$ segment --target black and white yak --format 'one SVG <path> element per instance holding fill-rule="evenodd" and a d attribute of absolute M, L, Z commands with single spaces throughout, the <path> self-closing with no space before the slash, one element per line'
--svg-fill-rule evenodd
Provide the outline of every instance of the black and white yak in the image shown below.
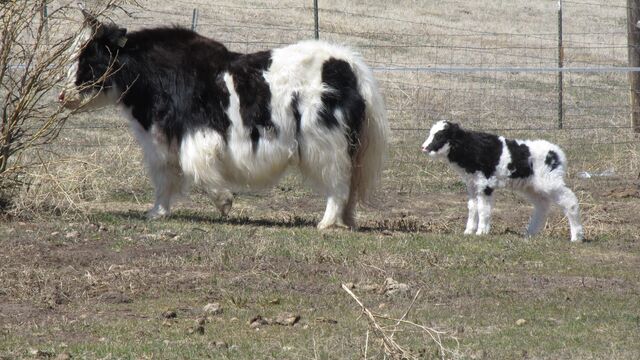
<path fill-rule="evenodd" d="M 583 241 L 583 230 L 579 217 L 579 205 L 575 194 L 565 185 L 564 178 L 567 162 L 564 152 L 556 145 L 544 140 L 513 140 L 487 133 L 464 130 L 457 124 L 446 121 L 438 121 L 431 129 L 427 139 L 422 146 L 422 151 L 433 157 L 446 159 L 467 185 L 468 198 L 468 217 L 465 234 L 488 234 L 490 229 L 490 220 L 495 188 L 509 187 L 525 195 L 534 204 L 534 211 L 527 229 L 527 235 L 531 236 L 537 234 L 544 226 L 550 206 L 554 203 L 560 206 L 569 220 L 571 236 L 571 241 L 578 242 Z"/>
<path fill-rule="evenodd" d="M 375 188 L 380 178 L 388 143 L 389 129 L 383 101 L 371 71 L 359 56 L 347 48 L 318 41 L 306 41 L 274 50 L 245 54 L 230 51 L 220 43 L 189 30 L 177 27 L 145 29 L 132 32 L 111 23 L 102 23 L 84 10 L 85 24 L 76 44 L 75 61 L 69 71 L 68 82 L 58 98 L 68 108 L 85 109 L 112 104 L 117 105 L 129 120 L 135 136 L 143 149 L 144 157 L 155 191 L 155 204 L 146 216 L 156 218 L 169 215 L 172 201 L 194 183 L 200 184 L 212 194 L 215 205 L 224 215 L 229 212 L 233 199 L 232 191 L 273 186 L 290 165 L 297 166 L 312 185 L 327 197 L 326 211 L 317 228 L 355 227 L 355 209 L 358 202 L 365 200 Z"/>

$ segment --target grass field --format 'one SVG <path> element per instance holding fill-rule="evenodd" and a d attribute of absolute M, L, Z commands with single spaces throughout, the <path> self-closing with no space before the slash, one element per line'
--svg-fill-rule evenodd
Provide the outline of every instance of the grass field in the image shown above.
<path fill-rule="evenodd" d="M 239 195 L 229 218 L 222 218 L 199 188 L 168 220 L 149 222 L 142 219 L 152 202 L 152 190 L 141 165 L 141 154 L 122 119 L 111 109 L 80 115 L 68 122 L 57 142 L 31 155 L 45 164 L 33 170 L 33 183 L 16 198 L 16 211 L 0 219 L 0 359 L 44 358 L 133 359 L 235 358 L 310 359 L 385 358 L 380 334 L 373 331 L 355 300 L 340 285 L 345 284 L 375 314 L 378 325 L 394 325 L 406 313 L 405 320 L 440 331 L 446 358 L 481 359 L 640 359 L 640 164 L 638 140 L 628 127 L 628 92 L 625 73 L 565 73 L 565 129 L 557 130 L 555 73 L 482 72 L 466 73 L 390 72 L 379 68 L 398 66 L 442 67 L 446 66 L 541 67 L 557 65 L 555 1 L 396 1 L 352 1 L 320 1 L 321 37 L 356 47 L 375 70 L 384 94 L 393 132 L 390 156 L 382 187 L 373 205 L 360 210 L 360 231 L 316 231 L 325 202 L 293 173 L 273 189 Z M 563 145 L 570 160 L 568 182 L 580 199 L 587 241 L 583 244 L 569 244 L 568 223 L 556 209 L 541 236 L 530 239 L 521 236 L 532 208 L 509 191 L 498 192 L 491 236 L 462 236 L 467 211 L 463 185 L 446 166 L 426 159 L 418 150 L 431 123 L 442 116 L 478 129 L 495 129 L 511 137 L 543 137 Z M 131 29 L 169 23 L 190 24 L 192 7 L 199 8 L 198 31 L 221 40 L 237 51 L 253 51 L 313 37 L 313 18 L 309 4 L 292 1 L 161 1 L 143 1 L 136 20 L 119 13 L 113 17 Z M 565 3 L 566 66 L 626 66 L 626 9 L 620 4 L 591 0 L 602 7 Z M 442 353 L 425 331 L 409 323 L 384 328 L 402 348 L 419 358 L 440 358 Z M 612 169 L 610 176 L 578 177 L 580 171 L 598 174 Z M 204 311 L 208 303 L 219 303 L 222 312 Z M 402 284 L 394 294 L 389 279 Z"/>

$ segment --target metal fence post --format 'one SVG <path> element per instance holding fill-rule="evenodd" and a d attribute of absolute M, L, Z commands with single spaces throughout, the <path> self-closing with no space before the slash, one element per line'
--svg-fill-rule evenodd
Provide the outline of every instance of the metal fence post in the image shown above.
<path fill-rule="evenodd" d="M 48 10 L 46 2 L 43 6 L 42 13 L 44 25 L 45 37 L 47 45 L 48 47 L 50 44 L 49 30 L 48 17 Z"/>
<path fill-rule="evenodd" d="M 315 34 L 315 39 L 318 40 L 319 38 L 319 28 L 318 9 L 318 0 L 314 0 L 314 19 L 315 31 L 314 36 Z"/>
<path fill-rule="evenodd" d="M 563 68 L 564 52 L 563 45 L 562 14 L 562 0 L 558 0 L 558 65 L 559 69 Z M 563 114 L 564 116 L 563 107 L 563 72 L 559 71 L 557 76 L 558 98 L 558 128 L 561 129 L 563 128 Z"/>
<path fill-rule="evenodd" d="M 193 31 L 195 31 L 197 27 L 198 13 L 198 12 L 197 8 L 194 8 L 193 11 L 191 29 Z"/>
<path fill-rule="evenodd" d="M 628 46 L 628 67 L 640 67 L 640 32 L 638 28 L 638 22 L 640 19 L 640 0 L 627 0 Z M 630 90 L 631 124 L 633 132 L 640 133 L 640 73 L 636 71 L 629 71 L 628 78 Z"/>

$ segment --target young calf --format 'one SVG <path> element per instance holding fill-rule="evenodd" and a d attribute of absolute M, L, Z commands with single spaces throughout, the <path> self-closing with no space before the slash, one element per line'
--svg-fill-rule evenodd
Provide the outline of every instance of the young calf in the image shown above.
<path fill-rule="evenodd" d="M 469 211 L 465 234 L 488 234 L 490 227 L 491 208 L 493 201 L 494 188 L 508 186 L 524 194 L 534 204 L 534 211 L 527 229 L 527 236 L 536 235 L 543 227 L 551 204 L 555 203 L 562 208 L 569 221 L 571 233 L 571 241 L 578 242 L 583 241 L 583 231 L 579 216 L 579 207 L 576 195 L 563 183 L 567 164 L 564 152 L 556 145 L 543 140 L 512 140 L 486 133 L 464 130 L 457 124 L 446 121 L 438 121 L 431 129 L 427 139 L 422 146 L 422 151 L 433 157 L 447 159 L 451 165 L 461 176 L 467 186 Z"/>

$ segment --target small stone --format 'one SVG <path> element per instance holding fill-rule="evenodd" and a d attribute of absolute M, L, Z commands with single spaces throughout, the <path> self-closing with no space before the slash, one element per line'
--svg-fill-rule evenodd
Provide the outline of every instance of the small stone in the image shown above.
<path fill-rule="evenodd" d="M 323 317 L 316 317 L 315 321 L 318 322 L 322 322 L 332 324 L 337 324 L 338 322 L 337 320 L 329 318 Z"/>
<path fill-rule="evenodd" d="M 519 326 L 521 326 L 525 324 L 526 324 L 527 321 L 524 319 L 519 319 L 516 321 L 516 325 Z"/>
<path fill-rule="evenodd" d="M 222 349 L 228 349 L 229 347 L 229 346 L 226 342 L 222 341 L 215 341 L 213 344 L 215 348 Z"/>
<path fill-rule="evenodd" d="M 175 232 L 171 230 L 163 230 L 157 235 L 160 235 L 160 237 L 164 237 L 166 239 L 173 239 L 178 237 L 179 235 Z"/>
<path fill-rule="evenodd" d="M 376 292 L 380 289 L 378 285 L 372 284 L 365 284 L 361 285 L 358 285 L 358 289 L 367 292 Z"/>
<path fill-rule="evenodd" d="M 380 292 L 385 295 L 391 296 L 399 294 L 406 294 L 411 290 L 407 284 L 401 283 L 391 278 L 387 278 Z"/>
<path fill-rule="evenodd" d="M 79 231 L 70 231 L 65 234 L 65 238 L 69 239 L 73 239 L 79 237 L 80 234 Z"/>
<path fill-rule="evenodd" d="M 273 323 L 285 326 L 292 326 L 297 323 L 300 319 L 300 316 L 292 313 L 283 313 L 279 315 L 278 315 Z"/>
<path fill-rule="evenodd" d="M 249 323 L 250 327 L 255 329 L 263 325 L 267 325 L 270 323 L 269 319 L 266 319 L 261 316 L 262 315 L 258 315 L 254 317 L 249 321 Z"/>
<path fill-rule="evenodd" d="M 70 360 L 72 358 L 70 354 L 65 352 L 58 354 L 55 358 L 55 360 Z"/>
<path fill-rule="evenodd" d="M 164 312 L 163 311 L 162 316 L 166 319 L 172 319 L 177 317 L 177 313 L 175 311 L 171 310 L 168 310 Z"/>
<path fill-rule="evenodd" d="M 56 231 L 53 232 L 49 235 L 53 236 L 56 236 L 60 234 L 60 232 Z"/>
<path fill-rule="evenodd" d="M 222 313 L 223 309 L 220 304 L 216 302 L 217 303 L 210 303 L 204 306 L 203 309 L 204 312 L 210 315 L 217 315 Z"/>
<path fill-rule="evenodd" d="M 49 358 L 53 357 L 54 354 L 50 352 L 40 350 L 36 349 L 30 349 L 29 352 L 31 356 L 42 358 Z"/>

